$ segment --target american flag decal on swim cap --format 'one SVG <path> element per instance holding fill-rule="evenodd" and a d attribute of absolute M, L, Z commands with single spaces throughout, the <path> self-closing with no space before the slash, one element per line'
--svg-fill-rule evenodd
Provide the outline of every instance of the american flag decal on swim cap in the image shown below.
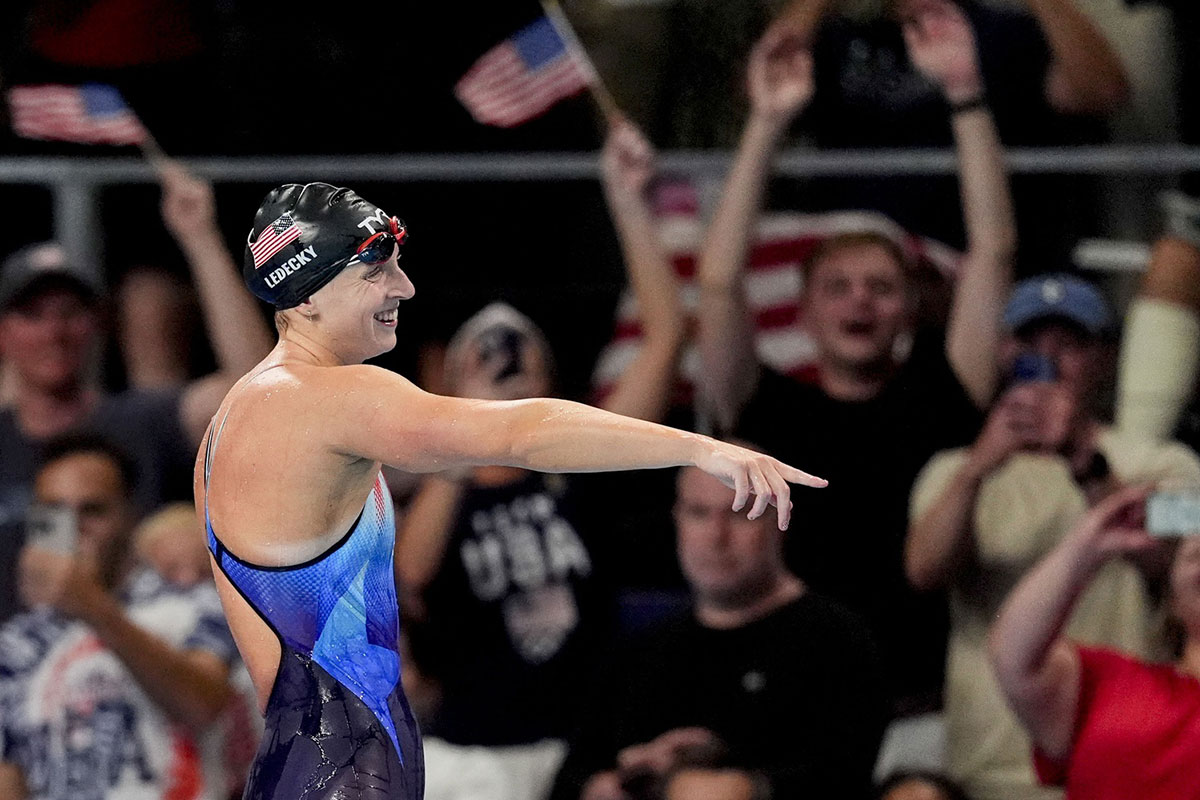
<path fill-rule="evenodd" d="M 289 213 L 285 213 L 261 231 L 258 239 L 250 247 L 255 269 L 259 268 L 284 247 L 300 237 L 301 232 Z"/>

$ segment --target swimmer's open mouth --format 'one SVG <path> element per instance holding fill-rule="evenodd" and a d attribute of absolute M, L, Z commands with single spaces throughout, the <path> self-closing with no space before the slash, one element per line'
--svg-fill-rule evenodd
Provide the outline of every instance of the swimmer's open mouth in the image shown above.
<path fill-rule="evenodd" d="M 372 316 L 374 319 L 379 322 L 386 325 L 393 325 L 397 322 L 398 310 L 394 308 L 388 311 L 378 313 Z"/>

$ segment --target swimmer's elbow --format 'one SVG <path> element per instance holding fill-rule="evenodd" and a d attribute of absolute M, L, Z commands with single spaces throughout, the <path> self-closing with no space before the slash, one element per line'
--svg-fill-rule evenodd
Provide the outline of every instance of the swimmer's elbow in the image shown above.
<path fill-rule="evenodd" d="M 519 461 L 529 449 L 530 431 L 536 426 L 541 399 L 502 401 L 424 395 L 433 401 L 418 407 L 410 407 L 393 424 L 377 427 L 366 438 L 359 432 L 353 446 L 346 447 L 344 452 L 380 461 L 403 471 L 424 474 L 488 465 L 520 466 Z"/>
<path fill-rule="evenodd" d="M 511 401 L 466 401 L 471 405 L 454 407 L 449 413 L 429 416 L 429 426 L 418 429 L 419 445 L 405 457 L 392 460 L 382 459 L 393 466 L 410 471 L 428 473 L 473 466 L 494 465 L 538 469 L 539 464 L 548 463 L 548 455 L 562 438 L 563 423 L 573 419 L 575 404 L 549 398 L 533 398 Z"/>
<path fill-rule="evenodd" d="M 554 445 L 558 441 L 562 422 L 572 416 L 571 405 L 559 400 L 544 398 L 534 398 L 513 403 L 507 423 L 497 429 L 495 463 L 529 469 L 554 471 Z"/>

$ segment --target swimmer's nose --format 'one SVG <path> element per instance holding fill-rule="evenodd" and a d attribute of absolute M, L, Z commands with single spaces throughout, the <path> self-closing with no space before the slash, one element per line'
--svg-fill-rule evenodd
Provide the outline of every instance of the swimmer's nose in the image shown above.
<path fill-rule="evenodd" d="M 404 300 L 411 299 L 415 294 L 415 287 L 407 275 L 403 270 L 398 270 L 399 275 L 395 285 L 396 292 L 394 296 Z"/>

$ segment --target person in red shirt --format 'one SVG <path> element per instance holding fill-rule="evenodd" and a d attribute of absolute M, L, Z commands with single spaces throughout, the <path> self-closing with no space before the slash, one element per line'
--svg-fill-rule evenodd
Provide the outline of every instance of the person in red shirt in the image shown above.
<path fill-rule="evenodd" d="M 1169 571 L 1169 609 L 1183 636 L 1176 663 L 1152 664 L 1113 651 L 1077 646 L 1062 636 L 1062 628 L 1082 590 L 1109 559 L 1124 558 L 1150 565 L 1168 546 L 1144 531 L 1144 505 L 1150 490 L 1144 487 L 1125 487 L 1114 492 L 1086 514 L 1068 536 L 1029 573 L 1007 599 L 990 634 L 991 659 L 1004 693 L 1034 742 L 1037 773 L 1042 784 L 1065 786 L 1067 800 L 1124 800 L 1128 798 L 1183 800 L 1200 797 L 1200 718 L 1200 536 L 1186 538 L 1178 545 Z"/>

